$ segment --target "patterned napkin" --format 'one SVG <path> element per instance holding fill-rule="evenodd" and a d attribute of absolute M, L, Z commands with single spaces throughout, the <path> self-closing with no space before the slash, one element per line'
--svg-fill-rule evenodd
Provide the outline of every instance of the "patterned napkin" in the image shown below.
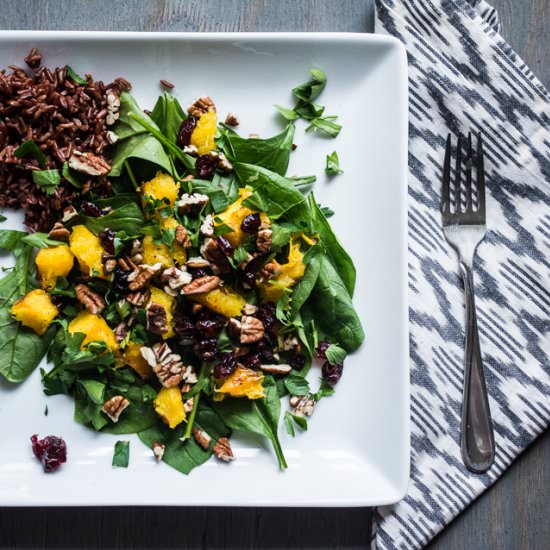
<path fill-rule="evenodd" d="M 484 2 L 461 0 L 377 0 L 376 32 L 393 34 L 405 44 L 408 53 L 410 118 L 409 135 L 409 289 L 410 306 L 412 455 L 410 488 L 405 499 L 394 507 L 378 510 L 378 549 L 419 549 L 497 479 L 510 464 L 550 423 L 550 289 L 550 95 L 499 34 L 497 13 Z M 488 233 L 478 250 L 474 271 L 479 329 L 497 448 L 495 465 L 486 475 L 470 474 L 462 464 L 459 443 L 463 369 L 464 301 L 456 254 L 444 240 L 439 212 L 442 166 L 446 136 L 450 131 L 454 137 L 467 132 L 483 132 L 486 168 Z"/>

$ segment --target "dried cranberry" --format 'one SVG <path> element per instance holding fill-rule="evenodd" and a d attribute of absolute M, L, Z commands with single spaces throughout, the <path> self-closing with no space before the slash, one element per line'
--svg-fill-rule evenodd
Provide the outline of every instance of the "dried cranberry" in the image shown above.
<path fill-rule="evenodd" d="M 190 116 L 181 123 L 177 139 L 178 144 L 182 148 L 190 144 L 191 135 L 196 126 L 197 121 L 195 117 Z"/>
<path fill-rule="evenodd" d="M 232 352 L 227 352 L 222 354 L 219 361 L 216 364 L 214 368 L 214 374 L 213 372 L 215 378 L 226 378 L 232 374 L 236 370 L 237 364 L 237 360 Z"/>
<path fill-rule="evenodd" d="M 300 370 L 305 366 L 306 360 L 305 356 L 303 354 L 299 353 L 295 353 L 293 354 L 292 354 L 289 360 L 289 364 L 293 369 Z"/>
<path fill-rule="evenodd" d="M 254 213 L 246 216 L 243 220 L 241 224 L 241 229 L 243 232 L 252 234 L 256 232 L 259 228 L 261 224 L 260 213 Z"/>
<path fill-rule="evenodd" d="M 218 351 L 217 338 L 206 338 L 200 340 L 193 346 L 193 350 L 196 356 L 205 361 L 210 361 L 214 358 Z"/>
<path fill-rule="evenodd" d="M 87 201 L 83 201 L 81 205 L 81 208 L 84 213 L 88 216 L 93 217 L 99 217 L 103 215 L 104 213 L 98 206 L 91 202 Z"/>
<path fill-rule="evenodd" d="M 316 349 L 316 357 L 322 360 L 326 360 L 326 351 L 330 345 L 331 344 L 327 341 L 321 341 Z"/>
<path fill-rule="evenodd" d="M 219 235 L 216 240 L 219 248 L 226 256 L 232 256 L 234 251 L 234 249 L 230 242 L 223 235 Z"/>
<path fill-rule="evenodd" d="M 209 275 L 211 275 L 211 271 L 207 268 L 192 268 L 188 267 L 187 270 L 191 275 L 194 279 Z"/>
<path fill-rule="evenodd" d="M 67 450 L 65 441 L 62 438 L 50 435 L 42 439 L 38 439 L 38 434 L 31 435 L 32 449 L 34 454 L 42 463 L 44 471 L 48 473 L 52 472 L 58 469 L 62 463 L 66 463 L 67 454 Z"/>
<path fill-rule="evenodd" d="M 322 366 L 322 374 L 323 378 L 327 383 L 331 385 L 335 385 L 340 379 L 342 375 L 343 369 L 343 364 L 330 364 L 327 360 Z"/>
<path fill-rule="evenodd" d="M 198 320 L 195 324 L 195 328 L 198 333 L 202 336 L 210 338 L 218 335 L 221 331 L 224 325 L 224 321 L 219 319 L 213 318 L 203 317 Z"/>
<path fill-rule="evenodd" d="M 128 291 L 128 278 L 131 272 L 124 271 L 121 267 L 117 265 L 114 271 L 113 285 L 112 287 L 116 294 L 126 294 Z"/>
<path fill-rule="evenodd" d="M 209 157 L 210 156 L 204 156 L 199 156 L 196 160 L 195 166 L 195 170 L 197 175 L 200 179 L 208 179 L 214 172 L 216 168 L 216 160 Z"/>
<path fill-rule="evenodd" d="M 110 228 L 107 228 L 99 233 L 99 238 L 103 247 L 107 253 L 111 254 L 115 254 L 115 242 L 116 232 Z"/>
<path fill-rule="evenodd" d="M 239 278 L 239 282 L 241 287 L 244 291 L 250 291 L 254 289 L 255 285 L 255 281 L 256 279 L 254 274 L 248 271 L 242 273 Z"/>
<path fill-rule="evenodd" d="M 274 351 L 274 345 L 272 341 L 268 337 L 270 333 L 266 333 L 263 339 L 257 343 L 257 350 L 262 361 L 268 363 L 275 362 Z"/>
<path fill-rule="evenodd" d="M 182 311 L 177 311 L 175 315 L 174 322 L 174 331 L 176 334 L 184 344 L 190 344 L 194 342 L 195 338 L 195 331 L 194 324 Z"/>
<path fill-rule="evenodd" d="M 239 362 L 244 366 L 248 368 L 255 369 L 260 369 L 261 365 L 261 361 L 259 355 L 251 353 L 246 355 L 239 358 Z"/>
<path fill-rule="evenodd" d="M 276 321 L 276 315 L 275 313 L 276 309 L 274 304 L 270 302 L 266 302 L 259 306 L 255 316 L 262 321 L 263 324 L 266 331 L 268 331 L 272 329 Z"/>

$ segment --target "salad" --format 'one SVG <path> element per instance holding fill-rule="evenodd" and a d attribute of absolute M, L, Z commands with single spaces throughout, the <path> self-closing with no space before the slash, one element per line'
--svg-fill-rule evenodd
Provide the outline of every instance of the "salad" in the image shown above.
<path fill-rule="evenodd" d="M 13 253 L 15 265 L 0 281 L 0 348 L 4 354 L 0 372 L 10 382 L 21 383 L 46 355 L 51 367 L 40 371 L 45 395 L 67 394 L 74 400 L 74 420 L 96 431 L 114 434 L 136 433 L 155 458 L 186 474 L 214 456 L 223 462 L 235 459 L 230 440 L 234 432 L 249 432 L 270 440 L 280 468 L 288 467 L 278 436 L 280 422 L 292 436 L 305 429 L 318 401 L 332 393 L 341 376 L 345 358 L 362 344 L 365 335 L 352 303 L 355 281 L 354 265 L 327 222 L 332 212 L 319 206 L 313 193 L 314 176 L 299 177 L 286 175 L 298 117 L 308 121 L 308 130 L 335 137 L 341 129 L 333 116 L 323 117 L 324 107 L 314 103 L 326 85 L 326 76 L 318 69 L 312 69 L 310 81 L 294 89 L 295 108 L 277 107 L 286 125 L 279 134 L 268 138 L 240 136 L 237 117 L 229 114 L 222 124 L 214 101 L 206 95 L 183 110 L 169 82 L 161 81 L 165 89 L 151 111 L 142 110 L 123 79 L 106 86 L 65 67 L 53 90 L 66 85 L 72 94 L 96 97 L 94 139 L 79 134 L 56 157 L 47 141 L 38 143 L 39 132 L 26 131 L 26 136 L 7 134 L 0 155 L 5 203 L 11 207 L 8 172 L 31 183 L 33 201 L 48 205 L 49 218 L 45 220 L 32 211 L 29 225 L 34 232 L 0 229 L 0 247 Z M 128 466 L 129 443 L 123 440 L 116 443 L 113 465 Z M 326 158 L 327 173 L 341 173 L 336 152 Z M 44 77 L 43 68 L 32 58 L 32 85 Z M 312 387 L 305 376 L 316 368 L 319 382 Z M 8 101 L 1 100 L 0 111 L 9 116 Z"/>

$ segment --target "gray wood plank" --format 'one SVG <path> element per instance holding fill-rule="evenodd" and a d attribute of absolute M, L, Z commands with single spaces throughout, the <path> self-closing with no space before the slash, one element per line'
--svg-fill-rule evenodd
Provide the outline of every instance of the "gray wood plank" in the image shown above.
<path fill-rule="evenodd" d="M 308 509 L 304 510 L 195 508 L 187 509 L 146 507 L 134 509 L 117 508 L 65 509 L 0 509 L 0 548 L 101 548 L 128 547 L 151 548 L 368 548 L 370 511 L 362 509 Z M 187 31 L 371 31 L 373 23 L 373 0 L 199 0 L 177 1 L 87 0 L 2 0 L 0 14 L 0 29 L 53 29 Z M 501 480 L 453 523 L 429 546 L 430 550 L 541 550 L 550 548 L 550 525 L 547 506 L 550 501 L 550 434 L 545 434 L 505 475 Z M 503 21 L 503 34 L 546 86 L 550 85 L 550 5 L 548 0 L 494 0 Z"/>

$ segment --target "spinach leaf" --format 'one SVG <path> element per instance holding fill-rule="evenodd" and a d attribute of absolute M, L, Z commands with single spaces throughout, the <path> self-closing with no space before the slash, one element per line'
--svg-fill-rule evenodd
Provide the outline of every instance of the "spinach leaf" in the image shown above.
<path fill-rule="evenodd" d="M 255 138 L 244 138 L 233 132 L 225 132 L 223 143 L 225 153 L 231 162 L 245 163 L 259 166 L 283 176 L 287 171 L 295 130 L 294 124 L 289 124 L 282 132 L 270 138 L 265 139 Z"/>
<path fill-rule="evenodd" d="M 316 402 L 320 401 L 324 397 L 330 396 L 334 394 L 335 390 L 324 380 L 322 380 L 319 389 L 316 393 L 311 393 L 311 398 Z"/>
<path fill-rule="evenodd" d="M 2 247 L 12 251 L 16 259 L 15 268 L 0 280 L 0 374 L 10 382 L 18 383 L 26 379 L 37 366 L 45 354 L 55 331 L 51 328 L 42 336 L 37 335 L 33 330 L 23 326 L 12 317 L 10 309 L 14 302 L 35 286 L 35 282 L 29 275 L 29 266 L 31 261 L 33 249 L 20 241 L 26 234 L 22 232 L 2 232 Z"/>
<path fill-rule="evenodd" d="M 262 399 L 250 400 L 245 398 L 231 399 L 213 403 L 213 408 L 228 426 L 233 429 L 266 437 L 271 441 L 281 469 L 288 468 L 278 437 L 278 424 L 281 406 L 276 383 L 272 377 L 266 376 L 263 383 L 265 395 Z"/>
<path fill-rule="evenodd" d="M 65 243 L 49 238 L 47 234 L 38 232 L 36 233 L 26 234 L 21 240 L 21 242 L 29 246 L 36 248 L 47 248 L 50 246 L 59 246 L 67 243 Z"/>
<path fill-rule="evenodd" d="M 0 215 L 0 222 L 3 222 L 7 220 L 7 217 L 1 214 Z"/>
<path fill-rule="evenodd" d="M 145 219 L 142 211 L 138 204 L 131 202 L 123 205 L 100 217 L 85 217 L 85 226 L 96 235 L 106 228 L 110 228 L 116 232 L 124 231 L 128 237 L 135 237 L 142 234 L 145 223 Z"/>
<path fill-rule="evenodd" d="M 170 94 L 164 93 L 157 101 L 150 116 L 151 120 L 156 124 L 161 132 L 173 143 L 177 143 L 177 138 L 181 124 L 187 117 L 177 98 Z"/>
<path fill-rule="evenodd" d="M 324 113 L 325 107 L 318 104 L 301 101 L 299 101 L 294 110 L 300 117 L 306 120 L 313 120 L 319 117 Z"/>
<path fill-rule="evenodd" d="M 308 382 L 304 375 L 300 374 L 293 370 L 287 376 L 283 378 L 284 385 L 290 394 L 300 396 L 307 395 L 310 391 L 310 387 Z"/>
<path fill-rule="evenodd" d="M 63 178 L 67 181 L 74 187 L 80 189 L 83 184 L 82 177 L 75 171 L 74 171 L 69 167 L 68 162 L 65 162 L 62 167 L 62 174 Z"/>
<path fill-rule="evenodd" d="M 140 121 L 144 121 L 158 131 L 158 127 L 141 109 L 133 97 L 124 91 L 120 97 L 121 103 L 119 113 L 119 118 L 114 126 L 114 130 L 119 139 L 114 146 L 114 153 L 110 175 L 112 177 L 120 176 L 126 161 L 131 158 L 141 159 L 161 167 L 166 171 L 172 174 L 172 164 L 161 143 L 147 132 Z"/>
<path fill-rule="evenodd" d="M 138 436 L 143 443 L 149 447 L 156 441 L 166 446 L 162 460 L 180 472 L 186 474 L 190 473 L 194 468 L 203 464 L 211 457 L 214 440 L 231 435 L 230 431 L 213 409 L 200 401 L 195 423 L 199 428 L 207 432 L 213 440 L 210 448 L 205 451 L 198 445 L 194 439 L 187 439 L 182 442 L 186 428 L 185 423 L 181 424 L 174 429 L 170 429 L 160 418 L 155 425 L 146 430 L 139 432 Z"/>
<path fill-rule="evenodd" d="M 312 220 L 305 198 L 295 186 L 294 181 L 262 167 L 243 163 L 236 163 L 234 167 L 238 177 L 244 185 L 250 185 L 253 189 L 253 194 L 244 201 L 243 205 L 266 212 L 272 220 L 277 220 L 283 217 L 295 224 L 302 230 L 310 231 Z"/>
<path fill-rule="evenodd" d="M 314 131 L 315 132 L 319 131 L 333 138 L 337 137 L 343 127 L 335 122 L 334 121 L 338 118 L 335 116 L 329 116 L 321 118 L 316 118 L 312 120 L 310 125 L 306 128 L 306 132 Z"/>
<path fill-rule="evenodd" d="M 328 207 L 320 207 L 320 210 L 326 219 L 328 219 L 334 215 L 335 213 L 333 210 Z"/>
<path fill-rule="evenodd" d="M 77 381 L 82 387 L 91 401 L 96 404 L 101 405 L 105 402 L 105 393 L 106 385 L 100 381 L 94 380 L 81 380 Z"/>
<path fill-rule="evenodd" d="M 86 80 L 73 70 L 71 66 L 67 65 L 66 64 L 66 68 L 68 76 L 76 83 L 81 85 L 85 85 L 87 84 L 87 80 Z"/>
<path fill-rule="evenodd" d="M 288 121 L 292 121 L 296 120 L 300 116 L 292 109 L 287 108 L 277 105 L 273 105 L 282 116 Z"/>
<path fill-rule="evenodd" d="M 24 237 L 27 236 L 27 233 L 22 231 L 4 229 L 0 231 L 0 249 L 8 251 L 14 251 Z"/>
<path fill-rule="evenodd" d="M 330 335 L 348 354 L 359 348 L 364 339 L 364 333 L 347 289 L 335 268 L 327 256 L 322 256 L 319 274 L 314 288 L 307 302 L 311 309 L 317 324 L 325 333 Z"/>
<path fill-rule="evenodd" d="M 46 158 L 44 154 L 37 144 L 32 140 L 28 140 L 21 144 L 14 152 L 14 156 L 18 158 L 30 157 L 37 160 L 41 168 L 46 168 Z"/>
<path fill-rule="evenodd" d="M 338 155 L 336 151 L 326 156 L 326 164 L 325 171 L 327 175 L 335 175 L 342 174 L 343 170 L 340 167 Z"/>
<path fill-rule="evenodd" d="M 321 262 L 319 257 L 320 253 L 316 246 L 311 256 L 304 275 L 294 288 L 291 298 L 291 311 L 290 315 L 291 319 L 298 313 L 309 297 L 317 281 L 321 266 Z"/>
<path fill-rule="evenodd" d="M 49 195 L 54 195 L 60 182 L 60 175 L 58 169 L 53 169 L 51 170 L 32 170 L 32 177 L 33 181 L 38 188 L 44 192 Z"/>
<path fill-rule="evenodd" d="M 294 425 L 298 426 L 298 428 L 304 431 L 307 431 L 307 420 L 302 416 L 297 415 L 290 412 L 286 411 L 284 415 L 284 424 L 288 434 L 295 438 L 295 430 Z"/>
<path fill-rule="evenodd" d="M 317 68 L 312 68 L 310 71 L 311 77 L 309 81 L 296 87 L 292 91 L 293 95 L 303 102 L 312 102 L 319 96 L 326 86 L 327 78 L 325 72 Z"/>
<path fill-rule="evenodd" d="M 216 174 L 212 181 L 195 179 L 189 182 L 193 192 L 201 193 L 209 197 L 212 208 L 215 214 L 223 211 L 239 197 L 238 188 L 234 178 L 222 176 Z"/>
<path fill-rule="evenodd" d="M 326 247 L 327 254 L 346 287 L 350 295 L 353 296 L 356 277 L 356 271 L 352 259 L 339 242 L 333 231 L 314 198 L 312 193 L 308 198 L 316 230 L 319 234 L 322 244 Z"/>
<path fill-rule="evenodd" d="M 330 344 L 325 353 L 327 361 L 331 364 L 342 364 L 344 361 L 347 355 L 346 351 L 337 344 Z"/>
<path fill-rule="evenodd" d="M 113 457 L 112 462 L 112 466 L 117 467 L 122 467 L 127 468 L 129 464 L 129 453 L 130 441 L 117 441 L 115 444 Z"/>

